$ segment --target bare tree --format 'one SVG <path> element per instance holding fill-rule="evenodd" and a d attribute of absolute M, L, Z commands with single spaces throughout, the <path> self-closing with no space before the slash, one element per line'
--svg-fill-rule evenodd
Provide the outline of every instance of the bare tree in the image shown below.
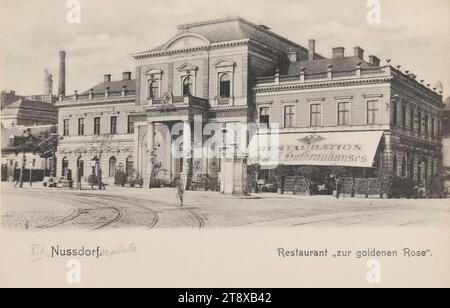
<path fill-rule="evenodd" d="M 97 171 L 96 178 L 99 190 L 101 190 L 103 185 L 102 178 L 102 171 L 101 166 L 102 156 L 104 152 L 109 148 L 113 140 L 114 136 L 115 135 L 109 134 L 105 134 L 101 135 L 94 135 L 90 146 L 90 150 L 91 152 L 95 152 L 99 155 L 97 155 L 98 159 L 98 163 L 96 166 Z"/>

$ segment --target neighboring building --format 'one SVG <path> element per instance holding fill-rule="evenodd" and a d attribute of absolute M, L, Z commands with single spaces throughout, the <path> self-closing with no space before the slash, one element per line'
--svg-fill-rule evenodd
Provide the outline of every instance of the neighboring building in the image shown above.
<path fill-rule="evenodd" d="M 315 40 L 310 40 L 308 49 L 270 31 L 268 27 L 251 23 L 241 18 L 229 18 L 178 26 L 178 34 L 164 44 L 151 50 L 134 54 L 136 62 L 135 80 L 126 72 L 121 81 L 111 81 L 111 76 L 106 74 L 104 82 L 83 93 L 60 97 L 56 104 L 59 109 L 59 131 L 64 137 L 57 153 L 61 176 L 81 165 L 85 179 L 100 164 L 106 182 L 112 182 L 119 165 L 130 173 L 139 173 L 147 182 L 156 170 L 171 178 L 182 177 L 188 185 L 205 177 L 220 182 L 222 193 L 246 193 L 247 164 L 245 159 L 191 158 L 194 151 L 206 152 L 210 150 L 203 140 L 193 140 L 194 119 L 201 117 L 201 126 L 215 122 L 223 131 L 231 123 L 279 123 L 281 127 L 280 144 L 291 152 L 282 153 L 281 163 L 291 165 L 311 164 L 352 166 L 363 170 L 374 167 L 383 172 L 419 179 L 423 179 L 436 173 L 441 164 L 440 126 L 443 108 L 441 95 L 416 81 L 415 76 L 402 73 L 388 64 L 381 67 L 379 58 L 372 56 L 364 62 L 364 51 L 356 46 L 354 56 L 346 57 L 343 48 L 334 48 L 332 59 L 327 59 L 315 52 Z M 322 142 L 322 156 L 295 153 L 299 143 L 315 151 Z M 251 137 L 245 134 L 230 141 L 246 145 Z M 350 141 L 341 146 L 350 153 L 339 153 L 340 147 L 333 142 Z M 182 157 L 172 157 L 173 147 L 183 152 Z M 181 122 L 183 128 L 174 135 L 170 132 Z M 324 140 L 332 141 L 331 147 Z"/>
<path fill-rule="evenodd" d="M 1 124 L 2 128 L 8 128 L 16 126 L 28 126 L 37 125 L 56 124 L 58 119 L 57 110 L 53 103 L 56 99 L 56 97 L 50 94 L 46 95 L 24 96 L 17 96 L 14 91 L 7 92 L 2 90 L 1 95 Z"/>
<path fill-rule="evenodd" d="M 442 131 L 442 146 L 444 173 L 445 178 L 447 187 L 450 188 L 450 96 L 445 101 L 445 106 L 443 118 Z"/>
<path fill-rule="evenodd" d="M 121 162 L 129 175 L 133 174 L 133 162 L 135 141 L 133 117 L 136 109 L 135 100 L 135 80 L 131 78 L 131 72 L 124 72 L 122 80 L 116 81 L 111 81 L 111 75 L 105 75 L 103 81 L 86 92 L 62 99 L 56 104 L 59 109 L 59 133 L 63 138 L 58 149 L 57 159 L 58 176 L 66 176 L 68 170 L 72 170 L 74 176 L 78 166 L 80 167 L 81 176 L 85 181 L 95 171 L 99 162 L 101 168 L 104 181 L 111 184 L 114 180 L 115 173 Z"/>
<path fill-rule="evenodd" d="M 42 180 L 44 176 L 50 176 L 52 165 L 52 158 L 48 156 L 43 158 L 39 153 L 34 153 L 30 151 L 24 152 L 17 150 L 17 148 L 22 141 L 21 137 L 30 134 L 34 136 L 38 136 L 45 133 L 52 133 L 56 131 L 54 125 L 44 125 L 40 126 L 36 125 L 31 127 L 21 126 L 17 126 L 9 128 L 3 128 L 1 131 L 1 147 L 2 181 L 10 181 L 17 180 L 22 165 L 25 161 L 25 172 L 27 176 L 25 177 L 24 181 L 29 181 L 29 171 L 31 167 L 34 172 L 33 181 Z"/>

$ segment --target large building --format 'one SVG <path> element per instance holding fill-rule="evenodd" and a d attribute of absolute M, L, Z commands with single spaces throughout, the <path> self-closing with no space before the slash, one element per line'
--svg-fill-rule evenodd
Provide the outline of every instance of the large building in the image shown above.
<path fill-rule="evenodd" d="M 113 182 L 116 171 L 122 167 L 128 174 L 143 178 L 145 186 L 150 185 L 150 177 L 182 178 L 187 187 L 206 178 L 220 183 L 220 191 L 228 193 L 245 193 L 247 189 L 247 165 L 253 162 L 262 163 L 246 156 L 233 154 L 231 158 L 219 154 L 240 145 L 244 151 L 254 135 L 245 133 L 237 135 L 212 147 L 205 136 L 198 138 L 195 127 L 205 128 L 210 124 L 215 124 L 208 133 L 209 137 L 228 131 L 229 124 L 237 123 L 280 124 L 278 163 L 289 165 L 339 165 L 364 169 L 373 168 L 404 177 L 423 179 L 437 172 L 441 163 L 440 126 L 443 108 L 441 95 L 416 80 L 416 76 L 392 67 L 389 63 L 382 65 L 377 57 L 371 56 L 365 62 L 364 51 L 356 46 L 352 56 L 346 56 L 343 48 L 333 48 L 333 57 L 328 59 L 316 53 L 315 41 L 310 39 L 308 49 L 274 33 L 267 26 L 254 24 L 241 18 L 228 18 L 179 26 L 175 36 L 159 47 L 132 55 L 136 63 L 135 79 L 131 79 L 131 73 L 125 72 L 120 80 L 112 80 L 110 75 L 105 75 L 103 82 L 84 92 L 61 96 L 56 104 L 59 109 L 59 129 L 64 138 L 59 148 L 58 158 L 61 176 L 79 167 L 84 178 L 101 168 L 105 181 Z M 212 151 L 216 154 L 194 155 Z"/>
<path fill-rule="evenodd" d="M 54 104 L 56 97 L 50 94 L 45 95 L 23 96 L 16 95 L 15 91 L 7 91 L 3 90 L 1 93 L 1 128 L 10 128 L 16 126 L 50 125 L 58 123 L 58 111 Z"/>

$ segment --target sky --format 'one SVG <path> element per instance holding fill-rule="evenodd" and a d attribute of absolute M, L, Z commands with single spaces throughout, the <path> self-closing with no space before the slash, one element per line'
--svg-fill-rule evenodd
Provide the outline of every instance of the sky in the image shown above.
<path fill-rule="evenodd" d="M 368 2 L 372 0 L 214 0 L 79 0 L 81 7 L 81 21 L 78 25 L 66 22 L 68 0 L 0 0 L 0 88 L 13 90 L 22 95 L 42 94 L 43 90 L 44 69 L 49 69 L 54 77 L 53 91 L 57 91 L 59 49 L 67 51 L 66 68 L 66 91 L 69 95 L 75 90 L 84 91 L 102 81 L 104 74 L 111 73 L 113 80 L 119 80 L 123 71 L 132 71 L 134 76 L 134 61 L 129 54 L 150 49 L 166 42 L 176 34 L 176 25 L 232 16 L 239 16 L 258 24 L 265 24 L 278 34 L 307 47 L 309 38 L 316 39 L 317 52 L 330 58 L 332 47 L 344 46 L 348 55 L 352 55 L 355 44 L 366 50 L 366 57 L 373 54 L 383 60 L 392 59 L 392 65 L 402 65 L 402 70 L 409 70 L 428 83 L 434 85 L 440 80 L 444 87 L 444 97 L 450 96 L 450 0 L 379 0 L 381 7 L 381 24 L 367 23 Z"/>

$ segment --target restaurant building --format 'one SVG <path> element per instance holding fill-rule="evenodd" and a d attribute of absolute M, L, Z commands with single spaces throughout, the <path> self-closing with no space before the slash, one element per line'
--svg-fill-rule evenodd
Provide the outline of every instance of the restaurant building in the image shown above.
<path fill-rule="evenodd" d="M 316 52 L 315 40 L 310 40 L 307 48 L 274 33 L 267 26 L 254 24 L 241 18 L 228 18 L 219 20 L 180 25 L 175 36 L 162 45 L 150 50 L 133 54 L 136 65 L 135 78 L 131 79 L 131 73 L 125 72 L 120 80 L 115 81 L 107 74 L 103 82 L 84 92 L 61 96 L 56 104 L 59 109 L 59 129 L 64 138 L 59 148 L 58 159 L 62 176 L 69 169 L 75 170 L 81 163 L 84 177 L 93 172 L 95 164 L 100 165 L 106 182 L 113 182 L 117 169 L 127 169 L 126 174 L 143 177 L 145 187 L 151 187 L 151 178 L 182 179 L 188 189 L 207 181 L 215 184 L 220 192 L 240 194 L 248 192 L 247 167 L 253 164 L 264 165 L 264 159 L 249 156 L 246 147 L 259 135 L 275 133 L 269 128 L 279 124 L 278 163 L 295 166 L 307 165 L 340 166 L 351 168 L 372 169 L 420 180 L 435 174 L 441 165 L 440 127 L 443 106 L 441 94 L 416 80 L 416 76 L 393 67 L 389 62 L 382 65 L 377 57 L 371 55 L 366 62 L 363 49 L 355 47 L 353 56 L 346 56 L 343 48 L 334 48 L 332 58 L 326 58 Z M 230 125 L 236 123 L 268 126 L 269 130 L 258 131 L 254 134 L 236 133 L 230 138 L 222 136 L 225 131 L 230 136 Z M 220 141 L 212 145 L 206 141 L 216 134 Z M 205 136 L 204 132 L 210 123 L 214 125 Z M 200 127 L 200 137 L 196 133 L 196 127 Z M 232 156 L 222 155 L 228 151 Z M 199 156 L 194 153 L 208 153 Z"/>

